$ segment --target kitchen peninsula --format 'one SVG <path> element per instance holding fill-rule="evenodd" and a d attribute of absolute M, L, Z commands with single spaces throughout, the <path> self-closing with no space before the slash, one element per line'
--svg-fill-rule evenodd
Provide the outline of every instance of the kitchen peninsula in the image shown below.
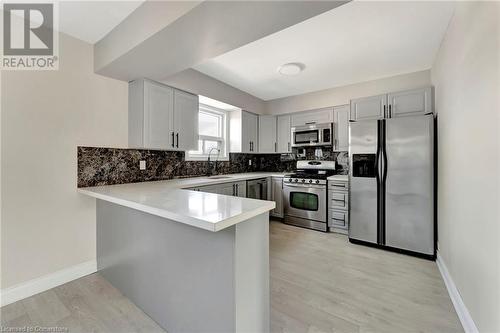
<path fill-rule="evenodd" d="M 275 208 L 274 202 L 190 190 L 189 188 L 268 177 L 272 177 L 270 173 L 249 173 L 214 177 L 200 177 L 149 182 L 80 188 L 79 192 L 97 199 L 97 263 L 99 272 L 151 317 L 168 331 L 183 332 L 269 332 L 269 211 Z"/>

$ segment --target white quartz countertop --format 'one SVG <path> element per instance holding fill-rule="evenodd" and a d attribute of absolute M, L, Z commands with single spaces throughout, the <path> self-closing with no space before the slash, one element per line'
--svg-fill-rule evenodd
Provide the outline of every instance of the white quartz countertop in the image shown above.
<path fill-rule="evenodd" d="M 348 175 L 335 175 L 328 177 L 327 180 L 330 181 L 348 181 L 349 179 L 348 180 Z"/>
<path fill-rule="evenodd" d="M 198 177 L 136 183 L 79 188 L 77 192 L 96 198 L 179 222 L 215 232 L 244 221 L 275 208 L 275 202 L 209 193 L 189 190 L 187 188 L 247 180 L 269 177 L 283 177 L 284 173 L 265 173 L 258 172 L 250 173 L 219 175 L 226 178 L 208 177 Z"/>

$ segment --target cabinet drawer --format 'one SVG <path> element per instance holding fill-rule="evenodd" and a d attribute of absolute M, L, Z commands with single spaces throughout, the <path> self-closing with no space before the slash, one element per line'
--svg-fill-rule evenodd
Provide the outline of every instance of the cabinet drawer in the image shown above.
<path fill-rule="evenodd" d="M 348 182 L 338 181 L 328 181 L 328 188 L 329 190 L 340 191 L 347 191 L 348 189 Z"/>
<path fill-rule="evenodd" d="M 330 227 L 343 228 L 347 228 L 348 224 L 348 212 L 346 211 L 333 210 L 329 210 L 329 214 L 328 223 Z"/>
<path fill-rule="evenodd" d="M 329 191 L 329 208 L 332 209 L 338 209 L 347 210 L 348 208 L 348 194 L 347 192 L 335 191 Z"/>

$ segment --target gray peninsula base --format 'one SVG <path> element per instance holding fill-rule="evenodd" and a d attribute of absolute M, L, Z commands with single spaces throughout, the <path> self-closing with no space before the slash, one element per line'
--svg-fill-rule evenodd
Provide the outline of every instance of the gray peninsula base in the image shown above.
<path fill-rule="evenodd" d="M 101 200 L 97 200 L 97 261 L 99 273 L 103 276 L 166 330 L 170 332 L 268 332 L 270 328 L 269 261 L 269 223 L 268 212 L 217 232 L 208 231 Z"/>

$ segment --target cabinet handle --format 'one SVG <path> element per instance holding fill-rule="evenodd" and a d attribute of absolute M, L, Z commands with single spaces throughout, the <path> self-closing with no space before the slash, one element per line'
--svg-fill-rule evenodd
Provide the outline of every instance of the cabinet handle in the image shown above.
<path fill-rule="evenodd" d="M 238 191 L 239 193 L 239 185 L 237 184 L 235 184 L 235 195 L 237 196 L 239 195 Z"/>
<path fill-rule="evenodd" d="M 292 151 L 291 150 L 291 146 L 290 148 L 291 145 L 289 141 L 288 143 L 288 152 Z"/>
<path fill-rule="evenodd" d="M 386 118 L 386 106 L 384 103 L 383 108 L 383 113 L 384 113 L 383 117 Z"/>
<path fill-rule="evenodd" d="M 177 133 L 176 136 L 176 146 L 178 149 L 179 145 L 179 133 Z"/>
<path fill-rule="evenodd" d="M 171 133 L 172 137 L 172 147 L 174 147 L 174 141 L 175 143 L 174 136 L 174 132 Z"/>
<path fill-rule="evenodd" d="M 316 124 L 316 121 L 311 121 L 313 122 L 306 122 L 305 124 L 307 125 Z"/>
<path fill-rule="evenodd" d="M 277 152 L 277 142 L 275 142 L 275 152 Z"/>
<path fill-rule="evenodd" d="M 390 104 L 389 107 L 389 118 L 392 118 L 392 104 Z"/>
<path fill-rule="evenodd" d="M 233 196 L 235 196 L 236 195 L 235 184 L 232 185 L 233 189 Z"/>

